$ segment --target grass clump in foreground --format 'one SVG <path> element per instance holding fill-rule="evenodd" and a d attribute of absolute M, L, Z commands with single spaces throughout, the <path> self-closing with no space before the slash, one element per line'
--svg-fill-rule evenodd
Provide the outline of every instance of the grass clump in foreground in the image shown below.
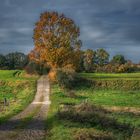
<path fill-rule="evenodd" d="M 112 133 L 107 132 L 103 131 L 99 131 L 95 129 L 89 128 L 91 129 L 86 129 L 88 128 L 84 129 L 80 129 L 76 131 L 75 130 L 74 139 L 77 140 L 115 140 L 116 139 L 112 134 Z"/>
<path fill-rule="evenodd" d="M 126 106 L 130 104 L 133 99 L 127 101 L 127 95 L 129 92 L 122 91 L 124 92 L 122 94 L 121 91 L 108 91 L 112 93 L 109 95 L 107 95 L 107 90 L 105 96 L 110 96 L 112 97 L 108 99 L 107 98 L 104 100 L 100 101 L 103 97 L 100 96 L 104 95 L 105 90 L 94 90 L 91 88 L 83 88 L 85 89 L 79 88 L 75 89 L 76 96 L 75 98 L 71 98 L 61 91 L 58 85 L 52 85 L 51 91 L 52 89 L 51 99 L 52 103 L 50 107 L 46 123 L 47 136 L 46 140 L 66 140 L 64 139 L 71 140 L 78 139 L 82 132 L 85 131 L 86 134 L 89 139 L 94 136 L 94 133 L 96 136 L 96 130 L 98 134 L 104 134 L 102 133 L 108 134 L 115 139 L 120 140 L 125 140 L 131 137 L 133 130 L 134 127 L 138 127 L 140 124 L 140 120 L 138 116 L 137 115 L 124 112 L 115 112 L 107 111 L 101 107 L 98 107 L 105 104 L 110 106 L 114 106 L 114 101 L 110 101 L 111 98 L 116 98 L 117 96 L 117 99 L 115 105 L 121 106 L 121 93 L 126 99 L 126 103 L 122 106 Z M 80 108 L 81 103 L 85 102 L 85 100 L 91 104 L 81 107 Z M 93 136 L 89 136 L 91 132 L 91 128 L 95 130 L 93 130 L 92 131 L 94 131 Z M 132 95 L 134 94 L 138 95 L 135 91 Z M 94 97 L 95 95 L 96 99 L 95 101 Z M 100 98 L 97 97 L 99 96 Z"/>
<path fill-rule="evenodd" d="M 32 78 L 23 71 L 17 71 L 11 70 L 13 71 L 7 70 L 0 70 L 0 123 L 2 123 L 14 115 L 18 113 L 24 109 L 33 99 L 36 91 L 36 84 L 37 76 L 32 76 Z M 9 105 L 6 106 L 5 107 L 3 103 L 5 97 L 6 98 L 8 102 Z"/>

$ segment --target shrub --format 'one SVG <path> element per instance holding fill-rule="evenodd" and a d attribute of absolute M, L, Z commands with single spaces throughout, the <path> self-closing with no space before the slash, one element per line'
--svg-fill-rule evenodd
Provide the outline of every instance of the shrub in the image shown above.
<path fill-rule="evenodd" d="M 50 71 L 50 68 L 47 66 L 42 65 L 44 64 L 40 65 L 42 64 L 38 64 L 32 61 L 31 60 L 25 68 L 26 72 L 29 74 L 37 74 L 41 75 L 46 74 Z"/>
<path fill-rule="evenodd" d="M 70 70 L 66 69 L 58 69 L 57 72 L 56 76 L 57 80 L 58 83 L 61 88 L 65 90 L 72 90 L 75 84 L 76 78 L 76 73 L 73 71 L 75 70 L 69 69 Z"/>
<path fill-rule="evenodd" d="M 57 72 L 58 71 L 54 69 L 50 71 L 49 74 L 49 78 L 52 83 L 56 83 L 57 81 L 57 76 L 56 78 Z"/>
<path fill-rule="evenodd" d="M 120 64 L 115 64 L 109 63 L 109 64 L 101 66 L 99 66 L 97 65 L 95 69 L 95 72 L 99 72 L 110 73 L 129 73 L 139 71 L 139 69 L 138 65 L 130 63 Z"/>
<path fill-rule="evenodd" d="M 114 134 L 104 131 L 98 131 L 94 129 L 81 129 L 79 130 L 75 133 L 74 138 L 76 140 L 115 140 L 116 138 L 112 135 Z"/>

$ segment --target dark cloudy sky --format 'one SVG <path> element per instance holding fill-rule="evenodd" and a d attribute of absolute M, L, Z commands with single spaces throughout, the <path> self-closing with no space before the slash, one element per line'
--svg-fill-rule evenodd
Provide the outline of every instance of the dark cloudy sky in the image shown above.
<path fill-rule="evenodd" d="M 135 62 L 140 62 L 140 0 L 0 0 L 0 53 L 7 53 L 11 52 L 16 51 L 27 53 L 33 48 L 33 43 L 32 36 L 33 32 L 34 24 L 39 18 L 40 13 L 47 10 L 53 10 L 64 13 L 67 16 L 73 19 L 80 28 L 81 32 L 81 38 L 83 42 L 83 49 L 91 48 L 94 49 L 101 48 L 105 48 L 111 55 L 119 54 L 123 54 L 127 59 L 131 59 Z"/>

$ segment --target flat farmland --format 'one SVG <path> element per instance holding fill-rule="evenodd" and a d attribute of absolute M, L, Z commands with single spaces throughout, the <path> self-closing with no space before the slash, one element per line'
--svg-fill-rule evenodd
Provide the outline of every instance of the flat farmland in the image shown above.
<path fill-rule="evenodd" d="M 49 130 L 49 134 L 45 139 L 54 140 L 56 139 L 61 140 L 66 138 L 68 140 L 78 139 L 80 137 L 84 138 L 89 137 L 90 133 L 97 136 L 99 133 L 99 137 L 106 139 L 106 136 L 103 134 L 111 134 L 115 137 L 108 137 L 107 139 L 120 140 L 124 140 L 131 139 L 132 134 L 134 129 L 140 128 L 140 91 L 139 89 L 140 73 L 113 74 L 93 73 L 79 73 L 78 75 L 82 78 L 87 79 L 83 82 L 81 80 L 77 87 L 74 88 L 73 91 L 75 94 L 75 98 L 68 97 L 66 93 L 60 89 L 60 88 L 57 84 L 52 85 L 52 90 L 51 99 L 52 103 L 48 115 L 47 123 L 46 121 L 47 130 Z M 94 111 L 92 113 L 92 106 Z M 103 111 L 104 108 L 107 111 Z"/>

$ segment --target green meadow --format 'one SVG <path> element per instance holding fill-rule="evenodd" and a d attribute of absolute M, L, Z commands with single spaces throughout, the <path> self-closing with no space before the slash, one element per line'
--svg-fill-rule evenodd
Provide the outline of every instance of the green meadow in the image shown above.
<path fill-rule="evenodd" d="M 140 127 L 140 114 L 137 114 L 137 110 L 139 110 L 140 106 L 140 92 L 139 87 L 129 90 L 128 86 L 137 87 L 136 85 L 139 84 L 140 78 L 140 73 L 122 74 L 114 74 L 92 73 L 81 73 L 77 74 L 82 78 L 87 79 L 83 82 L 79 82 L 73 90 L 76 96 L 72 97 L 68 96 L 66 91 L 63 91 L 57 84 L 51 83 L 51 92 L 50 96 L 51 104 L 45 121 L 46 137 L 45 139 L 50 140 L 77 140 L 81 137 L 85 139 L 90 136 L 97 137 L 97 135 L 100 139 L 115 140 L 126 140 L 131 138 L 134 129 Z M 8 119 L 25 109 L 28 104 L 33 100 L 36 90 L 36 82 L 39 76 L 29 75 L 24 71 L 16 70 L 8 71 L 10 70 L 1 70 L 0 73 L 0 123 L 4 122 Z M 4 98 L 6 98 L 8 102 L 8 105 L 4 106 Z M 133 108 L 135 112 L 126 110 L 123 108 Z M 121 89 L 120 81 L 123 81 L 124 90 L 122 87 Z M 112 110 L 113 107 L 118 108 L 118 110 Z M 94 86 L 95 83 L 98 88 Z M 107 86 L 108 83 L 111 86 Z M 90 85 L 88 83 L 89 81 Z"/>
<path fill-rule="evenodd" d="M 79 75 L 84 78 L 94 79 L 105 80 L 121 79 L 128 80 L 140 80 L 140 73 L 138 72 L 136 73 L 80 73 Z"/>
<path fill-rule="evenodd" d="M 66 93 L 62 90 L 61 90 L 59 86 L 53 83 L 51 89 L 51 99 L 52 103 L 50 107 L 46 123 L 46 130 L 48 131 L 46 137 L 47 140 L 65 140 L 63 139 L 71 140 L 78 139 L 78 137 L 82 137 L 82 132 L 85 137 L 90 135 L 89 132 L 91 131 L 92 134 L 98 135 L 105 137 L 105 134 L 113 135 L 112 139 L 123 140 L 130 139 L 133 132 L 134 128 L 140 128 L 140 115 L 134 112 L 130 112 L 127 110 L 121 111 L 121 109 L 126 107 L 129 108 L 140 109 L 140 90 L 122 90 L 118 88 L 113 90 L 108 88 L 100 89 L 101 88 L 96 89 L 95 87 L 87 85 L 85 82 L 82 86 L 78 86 L 74 89 L 75 97 L 68 97 Z M 103 79 L 108 80 L 112 82 L 115 80 L 127 80 L 131 80 L 131 82 L 136 80 L 140 81 L 140 73 L 122 74 L 114 74 L 92 73 L 82 73 L 78 74 L 83 78 L 83 77 L 87 79 L 99 81 Z M 74 108 L 72 107 L 85 103 L 89 103 L 90 105 L 94 105 L 99 108 L 109 108 L 116 107 L 120 109 L 116 111 L 111 110 L 105 113 L 100 109 L 94 114 L 87 111 L 83 116 L 83 111 L 80 115 L 68 108 Z M 61 107 L 67 107 L 65 111 L 61 111 Z M 94 120 L 89 120 L 93 117 L 88 116 L 93 115 Z M 104 125 L 106 119 L 108 124 Z M 116 127 L 113 126 L 116 125 Z M 110 139 L 112 138 L 107 138 Z"/>

